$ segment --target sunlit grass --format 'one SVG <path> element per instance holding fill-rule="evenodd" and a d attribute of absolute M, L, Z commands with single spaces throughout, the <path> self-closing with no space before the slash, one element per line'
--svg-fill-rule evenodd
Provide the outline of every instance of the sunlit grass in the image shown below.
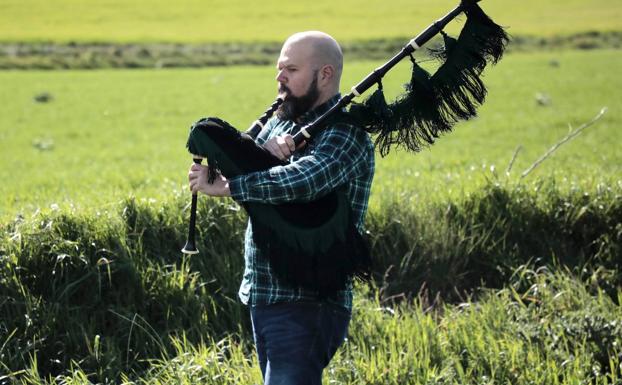
<path fill-rule="evenodd" d="M 200 117 L 212 115 L 218 116 L 244 129 L 272 102 L 275 92 L 273 67 L 230 67 L 203 69 L 114 71 L 0 72 L 4 92 L 0 96 L 0 152 L 0 217 L 12 217 L 19 212 L 27 214 L 55 203 L 63 207 L 71 205 L 89 210 L 107 208 L 131 194 L 141 197 L 162 199 L 174 191 L 185 191 L 185 175 L 191 161 L 184 147 L 189 125 Z M 382 160 L 379 156 L 372 196 L 372 207 L 386 199 L 410 199 L 416 203 L 469 192 L 496 174 L 502 178 L 517 146 L 524 146 L 513 167 L 512 177 L 516 177 L 549 147 L 567 133 L 569 124 L 576 126 L 590 119 L 604 106 L 609 106 L 608 112 L 597 124 L 563 147 L 527 178 L 531 179 L 553 175 L 563 185 L 595 185 L 604 178 L 620 179 L 622 159 L 617 144 L 622 141 L 620 127 L 622 116 L 618 104 L 622 81 L 613 71 L 603 71 L 604 66 L 614 68 L 622 66 L 622 53 L 612 50 L 508 55 L 498 66 L 488 70 L 485 77 L 489 90 L 488 98 L 475 121 L 458 124 L 452 134 L 441 137 L 436 145 L 417 154 L 395 151 Z M 377 62 L 346 63 L 343 85 L 346 90 L 374 68 Z M 388 75 L 384 82 L 388 97 L 395 96 L 408 77 L 409 66 L 405 64 Z M 43 92 L 51 93 L 53 99 L 47 103 L 36 103 L 32 97 Z M 549 95 L 550 105 L 538 105 L 537 93 Z"/>
<path fill-rule="evenodd" d="M 515 378 L 539 361 L 544 365 L 536 372 L 525 374 L 526 379 L 587 378 L 586 366 L 593 356 L 598 358 L 600 374 L 615 373 L 620 364 L 619 346 L 620 276 L 622 185 L 566 191 L 549 182 L 516 184 L 493 182 L 463 198 L 417 206 L 406 206 L 401 202 L 383 202 L 383 209 L 370 211 L 367 227 L 374 260 L 372 288 L 358 285 L 356 310 L 349 341 L 330 374 L 344 383 L 408 383 L 412 380 L 446 383 L 481 381 L 481 377 Z M 248 313 L 236 296 L 243 269 L 242 246 L 245 216 L 238 207 L 224 201 L 202 200 L 199 206 L 197 243 L 201 254 L 190 257 L 180 254 L 187 226 L 187 196 L 180 194 L 158 203 L 148 199 L 129 199 L 97 215 L 82 210 L 56 209 L 7 223 L 0 236 L 0 326 L 6 333 L 0 336 L 1 369 L 35 385 L 43 378 L 73 374 L 101 383 L 113 383 L 124 372 L 136 383 L 182 379 L 232 383 L 258 378 L 253 356 Z M 539 273 L 551 271 L 572 289 L 557 289 L 557 279 Z M 521 306 L 537 312 L 532 318 L 522 313 Z M 556 324 L 541 330 L 541 318 Z M 515 327 L 529 334 L 516 336 Z M 544 316 L 539 310 L 555 308 Z M 563 346 L 550 346 L 561 339 Z M 596 301 L 606 307 L 588 305 Z"/>
<path fill-rule="evenodd" d="M 418 155 L 396 152 L 379 160 L 367 224 L 376 262 L 373 288 L 358 287 L 350 336 L 326 373 L 325 384 L 617 384 L 622 380 L 620 263 L 621 169 L 619 102 L 622 83 L 614 71 L 602 71 L 622 65 L 619 51 L 600 51 L 512 54 L 486 73 L 489 96 L 477 119 L 463 124 Z M 195 70 L 0 72 L 0 115 L 0 370 L 0 384 L 195 384 L 260 383 L 260 374 L 252 349 L 247 312 L 235 297 L 242 270 L 242 238 L 245 218 L 239 207 L 227 201 L 201 198 L 198 233 L 200 256 L 182 258 L 179 250 L 185 238 L 188 209 L 185 176 L 190 160 L 184 146 L 189 125 L 201 116 L 217 115 L 244 129 L 272 100 L 275 88 L 273 67 L 233 67 Z M 591 119 L 604 105 L 610 107 L 603 119 L 554 155 L 520 183 L 517 176 L 569 129 Z M 347 63 L 343 89 L 357 82 L 379 63 Z M 409 74 L 405 64 L 383 82 L 388 95 L 393 96 Z M 518 144 L 523 146 L 508 177 L 505 171 Z M 52 97 L 47 103 L 34 102 L 33 97 L 47 91 Z"/>
<path fill-rule="evenodd" d="M 458 5 L 458 0 L 421 0 L 416 2 L 397 0 L 388 2 L 368 1 L 363 4 L 354 0 L 346 0 L 338 2 L 323 0 L 315 1 L 312 6 L 305 2 L 262 1 L 258 2 L 214 0 L 207 1 L 189 0 L 173 3 L 162 0 L 104 1 L 63 0 L 51 2 L 42 0 L 3 0 L 0 15 L 0 40 L 16 42 L 30 41 L 131 42 L 235 42 L 282 41 L 292 33 L 304 30 L 323 30 L 344 41 L 413 36 Z M 579 0 L 523 1 L 519 4 L 489 0 L 480 4 L 498 23 L 509 27 L 512 34 L 546 36 L 591 31 L 617 31 L 621 30 L 622 4 L 614 0 L 583 1 Z"/>
<path fill-rule="evenodd" d="M 535 271 L 522 265 L 504 290 L 486 293 L 480 301 L 467 300 L 460 304 L 450 305 L 438 304 L 432 309 L 417 301 L 398 305 L 385 304 L 364 295 L 358 296 L 348 338 L 327 369 L 324 378 L 325 383 L 336 384 L 563 384 L 617 384 L 622 374 L 621 325 L 622 310 L 607 296 L 566 273 L 552 273 L 545 270 Z M 116 383 L 131 384 L 261 384 L 257 361 L 247 349 L 248 344 L 229 337 L 218 340 L 208 338 L 203 342 L 193 344 L 182 337 L 173 339 L 174 352 L 169 356 L 152 359 L 150 369 L 142 376 L 123 375 Z M 37 364 L 33 363 L 15 384 L 89 384 L 103 380 L 82 371 L 76 363 L 70 374 L 44 380 L 37 373 Z"/>

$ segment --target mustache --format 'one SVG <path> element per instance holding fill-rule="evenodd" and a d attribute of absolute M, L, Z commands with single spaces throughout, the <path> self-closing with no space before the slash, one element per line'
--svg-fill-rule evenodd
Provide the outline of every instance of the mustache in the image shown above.
<path fill-rule="evenodd" d="M 285 99 L 289 99 L 292 95 L 291 91 L 287 86 L 280 84 L 278 88 L 278 93 L 281 94 L 285 94 Z"/>

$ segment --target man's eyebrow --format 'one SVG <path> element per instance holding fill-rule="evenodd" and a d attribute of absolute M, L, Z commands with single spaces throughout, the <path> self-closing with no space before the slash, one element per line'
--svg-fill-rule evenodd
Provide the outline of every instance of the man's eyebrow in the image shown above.
<path fill-rule="evenodd" d="M 298 65 L 293 63 L 286 63 L 284 64 L 279 62 L 276 66 L 277 68 L 278 69 L 283 68 L 287 68 L 289 69 L 298 67 Z"/>

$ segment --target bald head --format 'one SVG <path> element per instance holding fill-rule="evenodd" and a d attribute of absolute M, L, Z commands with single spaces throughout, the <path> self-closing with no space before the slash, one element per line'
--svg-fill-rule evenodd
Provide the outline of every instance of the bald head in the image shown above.
<path fill-rule="evenodd" d="M 335 79 L 338 86 L 343 68 L 343 55 L 340 47 L 336 40 L 326 33 L 318 31 L 306 31 L 294 34 L 287 39 L 283 47 L 285 49 L 293 45 L 300 47 L 308 52 L 308 58 L 317 69 L 327 65 L 333 66 L 335 73 Z"/>

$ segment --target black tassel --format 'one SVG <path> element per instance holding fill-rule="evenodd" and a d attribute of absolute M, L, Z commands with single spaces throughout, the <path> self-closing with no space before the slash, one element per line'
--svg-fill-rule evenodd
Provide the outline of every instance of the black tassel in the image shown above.
<path fill-rule="evenodd" d="M 379 89 L 363 103 L 366 111 L 374 110 L 374 126 L 362 125 L 369 133 L 376 134 L 375 145 L 381 155 L 385 156 L 393 145 L 401 146 L 410 151 L 419 151 L 426 145 L 432 144 L 441 132 L 450 130 L 452 122 L 446 119 L 441 108 L 441 104 L 436 92 L 433 88 L 430 74 L 413 61 L 413 67 L 410 83 L 405 85 L 406 92 L 394 102 L 387 106 L 382 93 Z M 361 109 L 357 106 L 353 113 L 360 113 Z"/>
<path fill-rule="evenodd" d="M 387 105 L 381 84 L 379 82 L 379 87 L 362 103 L 352 103 L 349 110 L 349 115 L 354 118 L 358 125 L 370 133 L 375 134 L 387 130 L 392 130 L 386 126 L 391 120 L 391 115 L 392 113 Z"/>
<path fill-rule="evenodd" d="M 477 107 L 484 101 L 487 92 L 485 86 L 480 78 L 481 71 L 477 67 L 468 64 L 461 55 L 449 55 L 447 60 L 436 72 L 432 77 L 431 82 L 440 100 L 442 113 L 447 121 L 454 123 L 460 120 L 467 120 L 475 116 Z"/>
<path fill-rule="evenodd" d="M 477 4 L 473 3 L 466 6 L 467 21 L 457 41 L 443 33 L 445 45 L 445 53 L 441 55 L 437 54 L 434 56 L 446 59 L 432 77 L 432 84 L 441 102 L 441 108 L 446 119 L 455 123 L 460 120 L 466 120 L 476 116 L 477 108 L 484 102 L 487 91 L 481 78 L 481 74 L 488 62 L 495 64 L 502 56 L 508 37 L 504 30 L 490 19 Z"/>
<path fill-rule="evenodd" d="M 439 46 L 432 48 L 428 49 L 428 54 L 432 57 L 443 62 L 447 59 L 449 52 L 452 52 L 457 43 L 456 39 L 448 35 L 444 31 L 440 31 L 443 37 L 443 46 Z"/>
<path fill-rule="evenodd" d="M 411 151 L 419 151 L 427 144 L 432 144 L 441 132 L 449 129 L 450 125 L 443 115 L 440 106 L 438 96 L 433 87 L 430 74 L 413 61 L 412 73 L 410 82 L 406 87 L 407 93 L 390 105 L 393 117 L 392 127 L 394 131 L 385 138 L 380 134 L 376 140 L 377 143 L 383 143 L 380 147 L 381 155 L 386 155 L 390 145 L 395 144 Z"/>
<path fill-rule="evenodd" d="M 349 111 L 366 131 L 376 135 L 375 144 L 381 155 L 385 156 L 393 144 L 411 151 L 419 151 L 423 146 L 433 144 L 440 133 L 451 131 L 454 124 L 461 120 L 467 120 L 476 116 L 477 109 L 484 101 L 487 91 L 480 77 L 487 63 L 495 64 L 501 57 L 509 38 L 503 29 L 492 21 L 473 0 L 463 0 L 467 20 L 457 40 L 442 32 L 445 46 L 443 50 L 435 49 L 431 50 L 431 56 L 444 61 L 432 76 L 413 61 L 413 69 L 410 83 L 406 85 L 406 92 L 388 106 L 381 88 L 377 89 L 363 104 L 353 104 Z"/>
<path fill-rule="evenodd" d="M 461 43 L 466 44 L 485 59 L 489 63 L 495 64 L 501 59 L 510 38 L 503 28 L 494 22 L 475 2 L 465 6 L 465 12 L 467 16 L 467 21 L 460 35 Z"/>

